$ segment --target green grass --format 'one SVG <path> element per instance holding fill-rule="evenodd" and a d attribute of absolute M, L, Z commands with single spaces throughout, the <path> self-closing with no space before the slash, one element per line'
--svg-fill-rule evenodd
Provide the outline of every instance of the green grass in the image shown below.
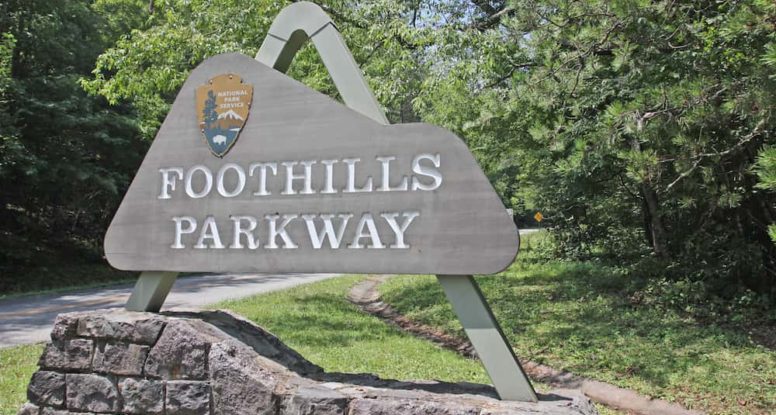
<path fill-rule="evenodd" d="M 30 345 L 0 349 L 0 415 L 14 415 L 26 400 L 26 393 L 27 385 L 32 375 L 37 368 L 37 361 L 43 349 L 43 345 Z"/>
<path fill-rule="evenodd" d="M 553 367 L 636 390 L 647 395 L 678 402 L 688 407 L 723 414 L 753 414 L 768 413 L 776 407 L 776 352 L 755 344 L 744 330 L 700 324 L 679 313 L 631 304 L 627 294 L 628 278 L 591 263 L 565 262 L 533 262 L 521 259 L 499 276 L 479 277 L 478 282 L 519 357 L 545 363 Z M 461 328 L 435 279 L 429 276 L 406 276 L 392 278 L 380 288 L 385 300 L 413 320 L 438 327 L 449 333 L 463 337 Z"/>
<path fill-rule="evenodd" d="M 402 332 L 372 316 L 362 313 L 344 298 L 350 288 L 360 277 L 344 277 L 296 287 L 289 290 L 256 296 L 251 298 L 221 303 L 214 307 L 231 309 L 268 329 L 311 361 L 330 372 L 361 373 L 373 373 L 384 378 L 404 380 L 419 379 L 434 379 L 453 382 L 462 381 L 489 383 L 488 378 L 478 361 L 468 359 Z"/>

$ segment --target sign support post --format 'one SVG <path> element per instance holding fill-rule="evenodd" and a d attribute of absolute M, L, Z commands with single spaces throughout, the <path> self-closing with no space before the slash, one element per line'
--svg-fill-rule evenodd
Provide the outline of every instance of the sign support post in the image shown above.
<path fill-rule="evenodd" d="M 283 9 L 274 21 L 256 57 L 259 62 L 285 73 L 297 52 L 308 39 L 312 41 L 347 106 L 385 125 L 389 123 L 340 34 L 329 17 L 319 6 L 306 2 L 297 2 Z M 495 387 L 500 398 L 504 400 L 535 402 L 539 399 L 502 331 L 478 285 L 471 275 L 436 275 Z"/>
<path fill-rule="evenodd" d="M 537 402 L 536 394 L 491 310 L 477 283 L 471 275 L 464 276 L 456 275 L 437 275 L 437 278 L 477 353 L 494 385 L 501 399 L 506 400 Z"/>
<path fill-rule="evenodd" d="M 165 272 L 147 271 L 141 273 L 138 279 L 127 303 L 124 308 L 129 311 L 148 312 L 159 312 L 179 273 L 171 272 Z"/>

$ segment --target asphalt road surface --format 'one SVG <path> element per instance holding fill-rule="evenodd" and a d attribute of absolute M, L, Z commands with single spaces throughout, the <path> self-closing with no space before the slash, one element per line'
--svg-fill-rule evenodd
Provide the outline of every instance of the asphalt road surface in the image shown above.
<path fill-rule="evenodd" d="M 135 284 L 128 284 L 106 288 L 100 288 L 34 296 L 29 296 L 0 300 L 0 347 L 6 347 L 47 341 L 55 318 L 60 313 L 83 311 L 106 308 L 123 308 Z M 256 294 L 288 288 L 293 286 L 334 277 L 338 274 L 299 274 L 277 275 L 239 274 L 225 274 L 184 277 L 177 280 L 162 309 L 177 308 L 200 308 L 223 300 L 242 298 Z M 524 235 L 538 231 L 538 229 L 521 229 L 519 234 Z"/>
<path fill-rule="evenodd" d="M 60 313 L 94 310 L 95 309 L 123 307 L 129 296 L 134 284 L 113 287 L 84 290 L 63 293 L 29 296 L 0 300 L 0 347 L 6 347 L 47 341 L 55 318 Z M 200 308 L 219 301 L 244 297 L 260 293 L 273 291 L 333 277 L 338 274 L 300 274 L 278 275 L 236 274 L 194 276 L 177 279 L 162 309 L 177 308 Z"/>

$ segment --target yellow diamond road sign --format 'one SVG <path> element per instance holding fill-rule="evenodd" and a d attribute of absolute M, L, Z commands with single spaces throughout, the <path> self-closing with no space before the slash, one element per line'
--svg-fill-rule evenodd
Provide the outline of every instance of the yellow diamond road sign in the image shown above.
<path fill-rule="evenodd" d="M 544 218 L 541 212 L 536 212 L 535 216 L 534 214 L 534 218 L 537 222 L 541 222 L 543 219 Z"/>

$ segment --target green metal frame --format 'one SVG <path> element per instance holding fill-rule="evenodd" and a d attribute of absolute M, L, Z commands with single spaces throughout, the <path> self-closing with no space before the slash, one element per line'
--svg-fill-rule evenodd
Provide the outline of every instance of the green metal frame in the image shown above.
<path fill-rule="evenodd" d="M 385 126 L 389 123 L 379 104 L 372 93 L 350 51 L 329 16 L 317 5 L 307 2 L 297 2 L 283 9 L 273 22 L 256 58 L 260 62 L 285 74 L 295 55 L 308 39 L 312 41 L 347 106 Z M 502 400 L 535 402 L 539 399 L 473 277 L 469 275 L 438 275 L 437 277 Z M 158 312 L 176 279 L 177 272 L 143 272 L 140 277 L 126 306 L 127 310 Z"/>

